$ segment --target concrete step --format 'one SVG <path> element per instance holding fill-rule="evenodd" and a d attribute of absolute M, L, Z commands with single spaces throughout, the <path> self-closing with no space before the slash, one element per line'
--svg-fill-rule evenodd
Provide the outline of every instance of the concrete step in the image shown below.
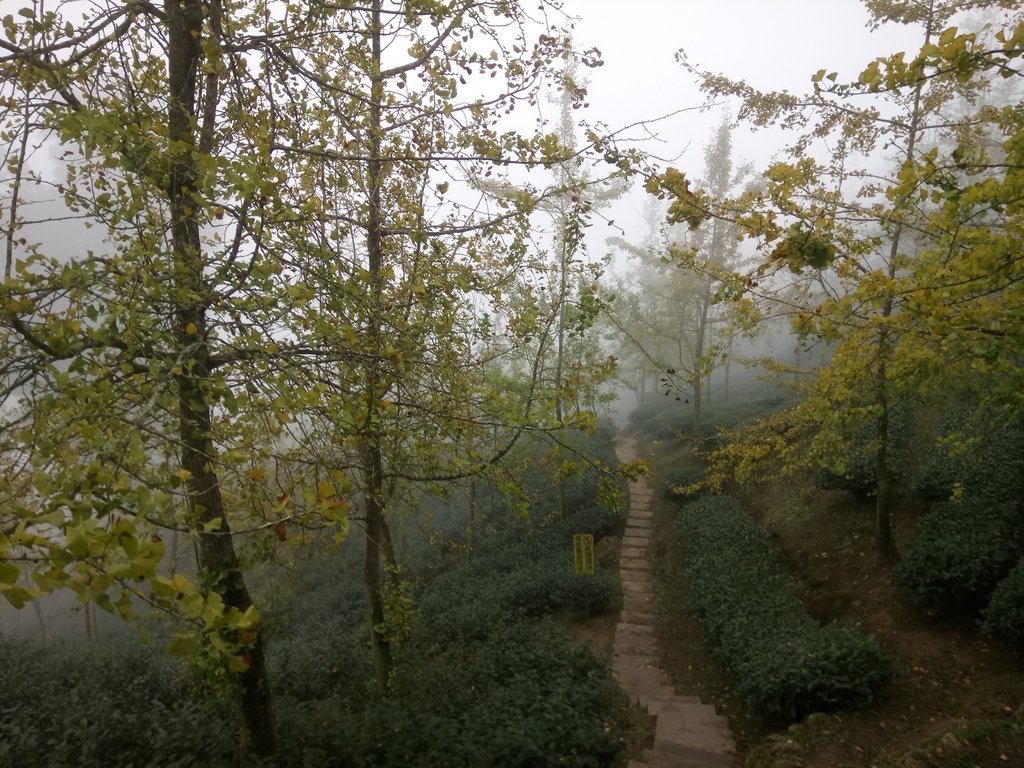
<path fill-rule="evenodd" d="M 655 748 L 644 751 L 645 762 L 640 764 L 650 768 L 728 768 L 735 765 L 735 757 L 713 753 L 709 753 L 702 750 L 696 750 L 689 754 L 683 754 L 672 752 L 664 752 Z"/>
<path fill-rule="evenodd" d="M 618 630 L 615 635 L 613 649 L 613 654 L 628 654 L 633 653 L 646 655 L 653 658 L 658 656 L 658 645 L 655 637 L 651 634 Z"/>
<path fill-rule="evenodd" d="M 616 630 L 618 632 L 625 632 L 629 634 L 638 635 L 642 634 L 650 636 L 654 636 L 654 627 L 649 624 L 636 624 L 625 621 L 620 618 Z"/>
<path fill-rule="evenodd" d="M 623 592 L 623 610 L 628 611 L 652 613 L 655 613 L 653 597 L 649 593 L 627 592 Z"/>
<path fill-rule="evenodd" d="M 626 589 L 626 583 L 645 585 L 649 590 L 652 586 L 652 582 L 649 568 L 642 569 L 634 568 L 624 569 L 620 568 L 619 573 L 619 577 L 624 589 Z"/>
<path fill-rule="evenodd" d="M 652 537 L 649 533 L 642 535 L 624 535 L 622 538 L 621 543 L 623 547 L 647 547 Z"/>
<path fill-rule="evenodd" d="M 656 715 L 665 707 L 671 708 L 681 703 L 686 704 L 692 704 L 704 706 L 701 699 L 695 696 L 678 695 L 674 694 L 670 696 L 652 700 L 650 707 L 651 709 L 651 714 Z"/>
<path fill-rule="evenodd" d="M 620 562 L 619 575 L 620 580 L 651 583 L 651 571 L 650 564 L 646 558 L 641 559 L 633 559 L 627 563 Z"/>
<path fill-rule="evenodd" d="M 635 593 L 643 595 L 651 595 L 652 591 L 652 587 L 649 580 L 636 580 L 623 578 L 620 573 L 621 585 L 624 593 Z"/>
<path fill-rule="evenodd" d="M 626 524 L 626 528 L 623 532 L 623 536 L 644 536 L 649 537 L 653 535 L 654 529 L 654 521 L 649 518 L 645 520 L 629 520 Z"/>
<path fill-rule="evenodd" d="M 647 547 L 631 547 L 623 546 L 620 551 L 620 558 L 646 558 L 648 553 Z"/>
<path fill-rule="evenodd" d="M 672 690 L 671 685 L 667 678 L 656 669 L 624 669 L 613 671 L 614 678 L 624 692 L 633 700 L 638 701 L 641 705 L 646 707 L 651 699 L 659 697 Z"/>
<path fill-rule="evenodd" d="M 624 609 L 620 613 L 620 622 L 653 627 L 656 621 L 656 615 L 649 611 L 630 610 Z"/>
<path fill-rule="evenodd" d="M 674 716 L 662 710 L 657 716 L 654 745 L 659 751 L 670 752 L 685 752 L 692 749 L 699 749 L 704 751 L 731 755 L 735 755 L 735 743 L 728 728 L 728 724 L 708 723 L 682 716 Z"/>
<path fill-rule="evenodd" d="M 641 556 L 637 557 L 619 558 L 619 569 L 620 573 L 624 578 L 633 573 L 640 573 L 642 578 L 648 578 L 650 571 L 650 563 L 647 551 Z"/>

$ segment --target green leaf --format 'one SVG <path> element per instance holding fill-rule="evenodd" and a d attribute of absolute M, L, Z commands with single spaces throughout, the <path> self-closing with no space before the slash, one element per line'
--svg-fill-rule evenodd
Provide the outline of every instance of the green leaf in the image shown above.
<path fill-rule="evenodd" d="M 15 584 L 21 575 L 21 570 L 16 564 L 5 562 L 0 562 L 0 583 L 5 584 Z"/>

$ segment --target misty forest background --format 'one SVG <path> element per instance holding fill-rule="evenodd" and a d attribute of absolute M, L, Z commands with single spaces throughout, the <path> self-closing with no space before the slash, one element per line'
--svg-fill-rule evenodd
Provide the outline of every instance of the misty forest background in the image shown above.
<path fill-rule="evenodd" d="M 588 118 L 588 75 L 605 64 L 554 0 L 368 0 L 364 2 L 6 2 L 0 38 L 4 274 L 0 297 L 0 691 L 0 765 L 621 766 L 644 739 L 645 718 L 618 690 L 605 657 L 578 636 L 620 606 L 616 556 L 630 480 L 652 472 L 669 500 L 672 529 L 684 547 L 691 616 L 762 738 L 815 715 L 884 702 L 902 669 L 899 648 L 856 623 L 813 617 L 767 516 L 752 513 L 745 496 L 775 484 L 808 484 L 804 514 L 830 529 L 814 499 L 836 498 L 871 515 L 872 567 L 935 632 L 964 632 L 1018 660 L 1024 637 L 1024 456 L 1021 452 L 1024 330 L 1024 18 L 1016 3 L 978 0 L 864 0 L 871 28 L 900 24 L 917 37 L 916 47 L 867 62 L 851 82 L 821 63 L 802 93 L 771 92 L 679 59 L 720 121 L 677 166 L 654 155 L 659 115 L 614 127 Z M 787 148 L 763 166 L 736 157 L 732 142 L 739 131 L 775 131 Z M 1005 751 L 1024 747 L 1020 696 L 986 721 Z M 571 534 L 592 533 L 599 544 L 596 574 L 573 573 Z M 640 441 L 646 459 L 619 464 L 613 446 L 622 429 Z M 629 230 L 610 218 L 625 202 L 644 222 Z"/>

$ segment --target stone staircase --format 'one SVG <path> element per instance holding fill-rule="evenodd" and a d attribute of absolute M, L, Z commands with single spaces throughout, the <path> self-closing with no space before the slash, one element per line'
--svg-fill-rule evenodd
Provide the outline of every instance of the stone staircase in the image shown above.
<path fill-rule="evenodd" d="M 630 761 L 628 768 L 719 768 L 735 765 L 735 745 L 727 720 L 695 697 L 677 695 L 668 677 L 658 666 L 658 649 L 654 633 L 655 613 L 650 575 L 649 546 L 653 530 L 651 503 L 653 491 L 645 479 L 631 484 L 629 512 L 620 555 L 620 574 L 623 590 L 623 607 L 617 626 L 613 649 L 613 666 L 615 677 L 624 691 L 657 718 L 653 747 L 644 751 L 644 762 Z M 615 444 L 620 461 L 636 459 L 635 442 L 620 437 Z"/>

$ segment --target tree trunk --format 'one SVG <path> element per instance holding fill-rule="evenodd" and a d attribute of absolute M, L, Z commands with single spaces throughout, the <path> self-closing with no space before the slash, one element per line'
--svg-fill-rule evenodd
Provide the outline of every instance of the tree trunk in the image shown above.
<path fill-rule="evenodd" d="M 883 561 L 890 562 L 898 560 L 898 553 L 891 530 L 891 513 L 893 490 L 889 451 L 889 422 L 890 408 L 887 378 L 887 361 L 890 353 L 891 341 L 886 323 L 893 313 L 895 306 L 892 283 L 896 279 L 900 244 L 903 232 L 903 223 L 897 219 L 892 236 L 887 273 L 890 282 L 883 303 L 881 314 L 883 321 L 878 338 L 878 361 L 875 400 L 880 410 L 876 420 L 876 534 L 879 555 Z M 907 160 L 912 162 L 922 115 L 921 105 L 923 82 L 916 86 L 907 136 Z M 930 42 L 935 21 L 933 1 L 929 6 L 929 13 L 925 33 L 925 45 Z"/>
<path fill-rule="evenodd" d="M 877 442 L 876 459 L 876 533 L 879 556 L 886 562 L 895 562 L 899 557 L 891 528 L 892 488 L 892 475 L 889 457 L 890 450 L 889 439 L 889 405 L 883 383 L 878 393 L 877 402 L 881 410 L 876 422 L 876 438 Z M 885 379 L 884 361 L 881 366 L 880 375 Z"/>
<path fill-rule="evenodd" d="M 384 85 L 382 77 L 381 0 L 373 0 L 371 26 L 373 64 L 368 112 L 368 212 L 366 236 L 370 292 L 368 311 L 367 334 L 372 359 L 367 363 L 366 388 L 367 411 L 364 430 L 361 436 L 366 506 L 364 579 L 370 628 L 370 639 L 378 690 L 384 694 L 390 689 L 394 665 L 386 625 L 385 585 L 382 564 L 385 553 L 385 500 L 384 457 L 380 442 L 379 403 L 385 392 L 381 367 L 383 308 L 384 252 L 384 220 L 382 208 L 382 190 L 384 178 L 384 160 L 382 154 L 382 105 L 384 97 Z"/>
<path fill-rule="evenodd" d="M 193 525 L 199 532 L 199 568 L 223 599 L 225 606 L 244 612 L 253 604 L 240 569 L 215 468 L 215 451 L 212 439 L 212 403 L 208 388 L 211 375 L 210 354 L 207 342 L 207 306 L 209 290 L 205 280 L 197 212 L 205 205 L 198 195 L 195 173 L 196 133 L 196 96 L 202 50 L 203 4 L 197 0 L 168 0 L 166 5 L 168 32 L 168 137 L 171 143 L 168 190 L 173 256 L 179 288 L 175 316 L 177 338 L 182 351 L 181 373 L 176 375 L 182 467 L 190 473 L 186 480 L 187 502 Z M 246 650 L 252 662 L 239 679 L 246 746 L 259 756 L 273 755 L 276 746 L 271 711 L 270 687 L 266 675 L 262 632 L 257 628 L 254 641 Z"/>
<path fill-rule="evenodd" d="M 383 563 L 385 550 L 384 539 L 384 511 L 382 501 L 379 495 L 368 488 L 366 503 L 364 581 L 370 625 L 370 639 L 377 687 L 379 692 L 386 693 L 390 690 L 394 666 L 386 624 L 385 589 Z"/>

